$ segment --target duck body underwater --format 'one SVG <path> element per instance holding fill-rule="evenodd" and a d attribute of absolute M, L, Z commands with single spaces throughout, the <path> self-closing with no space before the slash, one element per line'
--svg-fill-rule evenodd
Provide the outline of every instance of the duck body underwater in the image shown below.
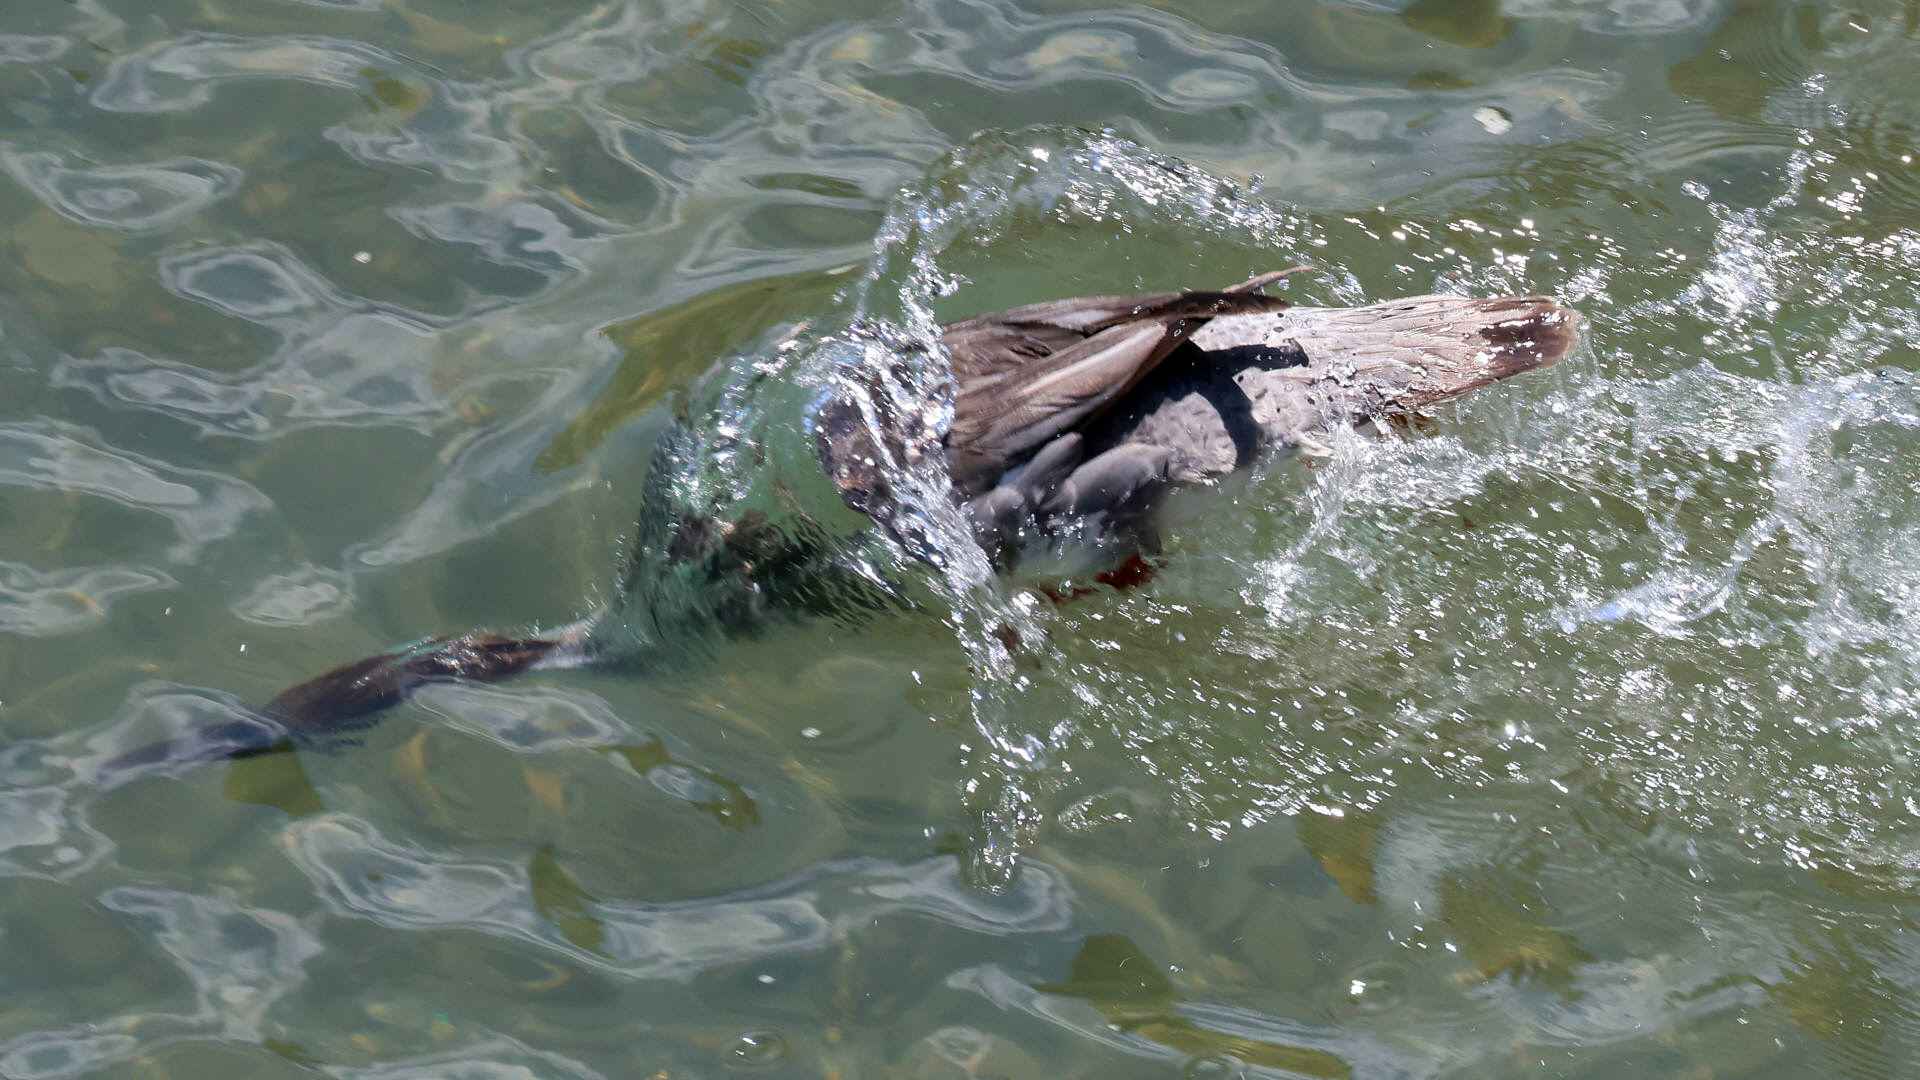
<path fill-rule="evenodd" d="M 1167 493 L 1292 451 L 1318 452 L 1335 429 L 1419 411 L 1512 376 L 1552 365 L 1578 345 L 1580 314 L 1547 296 L 1422 296 L 1355 307 L 1297 307 L 1262 290 L 1304 267 L 1264 274 L 1223 289 L 1051 300 L 945 324 L 938 345 L 951 372 L 951 418 L 939 428 L 900 411 L 874 382 L 852 377 L 816 402 L 807 419 L 819 467 L 843 501 L 896 546 L 927 558 L 921 522 L 902 490 L 905 462 L 934 463 L 974 543 L 1004 572 L 1034 548 L 1089 542 L 1114 561 L 1154 550 L 1153 513 Z M 107 786 L 152 771 L 325 744 L 378 722 L 379 715 L 430 682 L 496 680 L 538 668 L 649 669 L 668 656 L 700 651 L 693 643 L 751 634 L 785 621 L 875 615 L 909 606 L 897 589 L 852 554 L 854 539 L 802 514 L 776 524 L 757 510 L 728 515 L 690 510 L 673 496 L 673 477 L 696 433 L 683 421 L 664 436 L 645 482 L 633 555 L 608 610 L 548 635 L 520 638 L 475 633 L 440 639 L 347 664 L 283 691 L 254 714 L 130 751 L 106 762 L 96 780 Z M 898 354 L 897 364 L 941 363 L 923 350 Z"/>

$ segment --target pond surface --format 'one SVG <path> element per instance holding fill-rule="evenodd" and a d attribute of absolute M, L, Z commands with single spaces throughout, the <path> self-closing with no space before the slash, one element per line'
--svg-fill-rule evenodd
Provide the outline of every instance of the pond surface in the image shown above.
<path fill-rule="evenodd" d="M 1920 805 L 1913 794 L 1920 679 L 1920 3 L 1721 0 L 1094 3 L 880 0 L 11 0 L 0 38 L 0 1011 L 0 1077 L 692 1077 L 1884 1077 L 1920 1071 Z M 990 576 L 931 510 L 920 556 L 876 542 L 865 553 L 914 610 L 700 641 L 640 672 L 543 672 L 494 686 L 432 688 L 348 745 L 107 781 L 101 763 L 138 745 L 236 715 L 320 670 L 405 642 L 479 627 L 516 634 L 634 607 L 618 588 L 654 443 L 684 417 L 671 487 L 693 503 L 842 514 L 811 463 L 805 411 L 834 378 L 948 319 L 1058 295 L 1219 285 L 1305 261 L 1289 295 L 1333 304 L 1436 291 L 1553 293 L 1585 311 L 1589 344 L 1555 369 L 1482 391 L 1402 431 L 1342 433 L 1325 458 L 1270 462 L 1168 506 L 1159 573 L 1058 607 Z"/>

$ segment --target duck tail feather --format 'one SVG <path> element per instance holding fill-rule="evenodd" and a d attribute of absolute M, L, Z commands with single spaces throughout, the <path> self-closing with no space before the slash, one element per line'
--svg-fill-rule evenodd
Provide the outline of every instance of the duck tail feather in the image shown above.
<path fill-rule="evenodd" d="M 1295 309 L 1288 314 L 1290 338 L 1311 365 L 1339 371 L 1350 366 L 1359 383 L 1379 392 L 1385 411 L 1411 411 L 1435 405 L 1518 374 L 1549 367 L 1574 350 L 1580 342 L 1581 313 L 1545 296 L 1512 296 L 1481 299 L 1432 295 L 1348 309 Z"/>

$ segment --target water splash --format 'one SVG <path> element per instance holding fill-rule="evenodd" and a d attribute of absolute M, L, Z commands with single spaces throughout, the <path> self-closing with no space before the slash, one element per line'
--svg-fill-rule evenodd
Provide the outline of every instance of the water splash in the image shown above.
<path fill-rule="evenodd" d="M 1011 882 L 1021 847 L 1039 823 L 1033 777 L 1052 763 L 1052 735 L 1011 704 L 1030 684 L 1013 652 L 1046 654 L 1044 615 L 1031 595 L 1005 590 L 952 496 L 939 446 L 952 415 L 954 380 L 938 341 L 945 299 L 973 314 L 999 302 L 971 298 L 969 271 L 1019 245 L 1024 231 L 1042 226 L 1105 233 L 1152 229 L 1185 236 L 1184 245 L 1239 249 L 1250 261 L 1221 272 L 1230 281 L 1304 246 L 1304 227 L 1231 183 L 1158 155 L 1113 134 L 1038 128 L 1021 134 L 983 134 L 937 163 L 922 182 L 899 193 L 877 239 L 877 252 L 835 316 L 772 336 L 749 358 L 715 371 L 689 396 L 682 423 L 656 460 L 635 560 L 614 621 L 628 651 L 655 651 L 669 643 L 718 640 L 740 606 L 766 611 L 781 597 L 723 597 L 674 552 L 696 541 L 693 522 L 728 522 L 727 528 L 763 529 L 811 551 L 846 584 L 840 615 L 893 604 L 938 610 L 956 638 L 972 676 L 965 794 L 978 824 L 967 859 L 976 882 L 996 889 Z M 808 432 L 794 422 L 831 397 L 848 403 L 870 431 L 892 489 L 884 534 L 853 535 L 856 523 L 821 479 Z M 1087 291 L 1143 286 L 1144 280 L 1088 282 Z M 1068 295 L 1079 287 L 1055 275 L 1045 295 Z"/>

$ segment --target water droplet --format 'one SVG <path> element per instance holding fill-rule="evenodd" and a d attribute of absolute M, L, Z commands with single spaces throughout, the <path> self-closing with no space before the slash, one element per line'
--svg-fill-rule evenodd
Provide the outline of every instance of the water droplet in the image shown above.
<path fill-rule="evenodd" d="M 1502 135 L 1511 130 L 1513 126 L 1512 116 L 1503 109 L 1493 106 L 1483 106 L 1474 110 L 1473 117 L 1489 134 Z"/>
<path fill-rule="evenodd" d="M 778 1032 L 768 1029 L 744 1032 L 735 1037 L 725 1048 L 724 1055 L 730 1064 L 749 1067 L 765 1067 L 776 1063 L 785 1058 L 787 1051 L 786 1041 Z"/>
<path fill-rule="evenodd" d="M 1377 1013 L 1397 1008 L 1404 998 L 1400 968 L 1391 961 L 1378 961 L 1364 965 L 1349 976 L 1347 1006 L 1362 1012 Z"/>

